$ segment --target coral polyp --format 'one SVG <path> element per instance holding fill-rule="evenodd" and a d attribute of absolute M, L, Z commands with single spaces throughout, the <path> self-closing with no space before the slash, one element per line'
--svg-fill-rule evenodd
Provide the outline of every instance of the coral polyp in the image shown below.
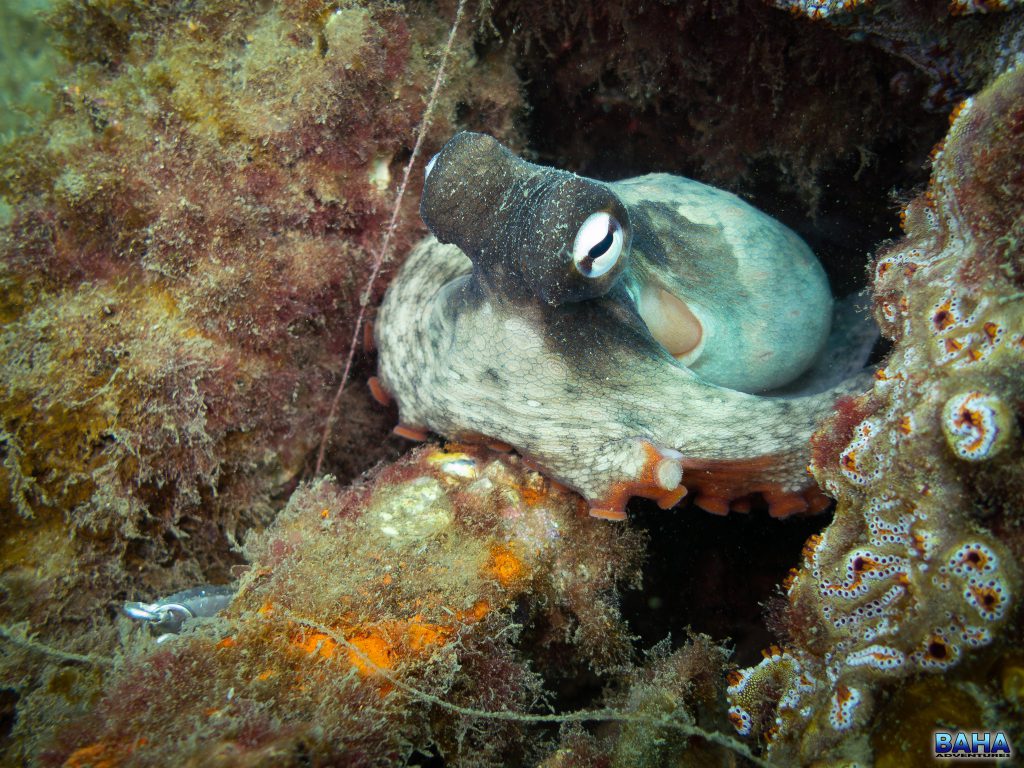
<path fill-rule="evenodd" d="M 1014 439 L 1016 422 L 1012 413 L 998 397 L 979 391 L 971 391 L 952 396 L 943 407 L 942 424 L 948 443 L 957 456 L 967 461 L 983 461 L 995 457 Z"/>

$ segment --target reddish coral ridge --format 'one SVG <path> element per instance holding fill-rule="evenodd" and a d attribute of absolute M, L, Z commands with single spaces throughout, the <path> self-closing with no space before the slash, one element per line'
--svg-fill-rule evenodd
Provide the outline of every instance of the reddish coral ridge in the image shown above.
<path fill-rule="evenodd" d="M 1021 161 L 1021 147 L 1024 142 L 1024 103 L 1019 92 L 1021 86 L 1007 83 L 992 92 L 985 110 L 967 110 L 963 117 L 962 134 L 974 138 L 968 143 L 957 147 L 956 165 L 964 174 L 950 190 L 961 210 L 971 210 L 972 216 L 963 218 L 963 224 L 980 245 L 976 257 L 965 264 L 960 276 L 967 288 L 983 288 L 986 281 L 995 270 L 1001 271 L 1017 288 L 1024 288 L 1024 270 L 1019 269 L 1024 239 L 1024 221 L 1020 215 L 1019 204 L 1024 191 L 1024 165 Z M 990 111 L 1002 116 L 997 122 L 989 118 Z"/>
<path fill-rule="evenodd" d="M 872 399 L 871 392 L 860 395 L 850 395 L 842 397 L 835 402 L 835 412 L 825 421 L 812 437 L 811 444 L 811 459 L 812 467 L 833 466 L 838 463 L 840 453 L 851 441 L 855 427 L 874 412 L 878 406 Z"/>

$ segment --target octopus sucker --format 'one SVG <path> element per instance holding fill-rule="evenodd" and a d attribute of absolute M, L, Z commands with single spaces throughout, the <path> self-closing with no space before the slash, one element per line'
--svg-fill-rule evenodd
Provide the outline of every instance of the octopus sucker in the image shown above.
<path fill-rule="evenodd" d="M 390 394 L 398 404 L 401 426 L 395 431 L 420 440 L 429 432 L 510 446 L 551 479 L 582 494 L 596 517 L 622 520 L 629 498 L 641 495 L 669 509 L 690 492 L 701 507 L 721 515 L 761 494 L 776 517 L 821 508 L 821 497 L 806 469 L 811 431 L 840 395 L 865 387 L 862 369 L 873 331 L 863 332 L 864 314 L 847 327 L 851 314 L 833 301 L 825 274 L 806 244 L 784 226 L 729 193 L 675 175 L 657 174 L 608 183 L 525 162 L 487 135 L 460 132 L 429 163 L 420 213 L 433 234 L 416 246 L 388 290 L 375 326 L 380 378 L 370 387 Z"/>

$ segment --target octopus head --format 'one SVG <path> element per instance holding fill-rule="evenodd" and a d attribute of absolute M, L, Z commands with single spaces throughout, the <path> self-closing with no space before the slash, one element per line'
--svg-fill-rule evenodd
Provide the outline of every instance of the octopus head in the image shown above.
<path fill-rule="evenodd" d="M 428 164 L 421 203 L 421 216 L 441 243 L 454 243 L 473 260 L 475 277 L 510 297 L 535 297 L 552 306 L 600 297 L 612 289 L 629 267 L 632 231 L 626 206 L 607 185 L 566 172 L 539 166 L 520 159 L 490 136 L 465 132 L 455 135 Z"/>

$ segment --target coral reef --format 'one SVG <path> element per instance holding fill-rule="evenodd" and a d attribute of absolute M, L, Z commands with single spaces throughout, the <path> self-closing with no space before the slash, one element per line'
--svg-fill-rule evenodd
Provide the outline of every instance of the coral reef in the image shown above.
<path fill-rule="evenodd" d="M 923 101 L 925 108 L 943 111 L 985 85 L 995 75 L 1014 65 L 1024 63 L 1024 14 L 1004 12 L 1021 9 L 1020 0 L 951 0 L 947 2 L 916 3 L 898 0 L 876 3 L 863 0 L 770 0 L 775 6 L 830 26 L 843 36 L 860 41 L 913 63 L 928 82 Z"/>
<path fill-rule="evenodd" d="M 857 10 L 863 10 L 872 4 L 866 0 L 772 0 L 772 4 L 781 9 L 816 20 L 825 19 L 833 16 L 847 14 Z M 1020 5 L 1020 0 L 953 0 L 947 6 L 949 14 L 954 16 L 968 14 L 983 14 L 1009 10 Z M 888 12 L 900 6 L 900 2 L 889 2 L 882 8 L 883 12 Z"/>
<path fill-rule="evenodd" d="M 1006 73 L 954 111 L 949 135 L 936 150 L 930 185 L 904 211 L 905 238 L 879 251 L 873 266 L 876 316 L 894 346 L 871 391 L 848 402 L 815 436 L 813 470 L 825 489 L 840 500 L 832 524 L 807 544 L 802 566 L 787 580 L 784 648 L 771 648 L 761 665 L 736 672 L 730 682 L 731 715 L 740 733 L 761 735 L 772 760 L 809 765 L 817 755 L 828 764 L 849 760 L 891 764 L 889 737 L 914 722 L 928 730 L 941 720 L 969 728 L 1004 728 L 1020 719 L 1009 714 L 1020 706 L 1016 691 L 988 671 L 1013 664 L 1022 580 L 1019 564 L 1024 556 L 1020 500 L 1024 495 L 1024 463 L 1018 423 L 1024 410 L 1024 149 L 1024 67 Z M 927 765 L 927 744 L 918 737 L 904 759 Z M 885 704 L 882 694 L 915 675 L 916 679 Z"/>
<path fill-rule="evenodd" d="M 205 765 L 392 765 L 413 753 L 439 753 L 450 765 L 492 765 L 536 761 L 545 742 L 539 723 L 472 717 L 470 710 L 527 712 L 545 701 L 539 675 L 531 668 L 520 624 L 541 624 L 551 629 L 529 641 L 572 647 L 561 674 L 623 666 L 631 655 L 629 636 L 617 609 L 617 587 L 635 582 L 645 542 L 640 533 L 591 523 L 574 494 L 557 488 L 514 457 L 498 457 L 484 449 L 422 447 L 379 473 L 371 483 L 344 490 L 328 479 L 301 486 L 270 530 L 249 540 L 246 553 L 252 562 L 227 613 L 133 659 L 115 673 L 91 713 L 66 730 L 45 754 L 46 765 Z M 693 680 L 695 700 L 715 699 L 723 656 L 705 637 L 697 649 L 661 660 L 658 675 Z"/>
<path fill-rule="evenodd" d="M 694 635 L 673 652 L 667 640 L 651 649 L 644 665 L 632 669 L 624 676 L 622 690 L 606 697 L 606 702 L 614 711 L 613 720 L 595 734 L 585 730 L 575 723 L 564 724 L 560 735 L 558 748 L 541 763 L 541 768 L 586 768 L 602 766 L 617 768 L 642 768 L 671 765 L 686 766 L 735 766 L 735 754 L 710 738 L 724 723 L 722 703 L 724 692 L 722 673 L 729 651 L 718 646 L 706 635 Z M 680 723 L 701 728 L 699 736 L 673 725 Z"/>
<path fill-rule="evenodd" d="M 386 435 L 394 420 L 359 386 L 346 390 L 323 466 L 339 480 L 308 478 L 357 312 L 378 302 L 389 277 L 423 229 L 414 212 L 422 169 L 414 172 L 380 282 L 365 288 L 457 3 L 290 0 L 271 4 L 129 0 L 56 0 L 47 20 L 63 59 L 38 102 L 17 118 L 0 151 L 0 743 L 4 765 L 253 765 L 426 762 L 478 765 L 728 765 L 759 760 L 718 732 L 732 719 L 774 765 L 928 765 L 927 734 L 938 721 L 967 728 L 1002 727 L 1024 744 L 1024 662 L 1020 617 L 1022 460 L 1022 74 L 1024 8 L 1013 2 L 817 2 L 788 13 L 763 0 L 648 2 L 470 2 L 424 140 L 422 162 L 458 129 L 487 131 L 540 162 L 610 180 L 664 169 L 733 190 L 798 232 L 819 256 L 838 295 L 863 283 L 865 254 L 884 244 L 872 263 L 875 314 L 893 345 L 868 394 L 842 399 L 812 444 L 815 477 L 839 501 L 834 518 L 780 523 L 801 533 L 823 525 L 763 622 L 754 604 L 797 557 L 741 520 L 714 517 L 715 531 L 639 507 L 628 527 L 587 520 L 578 500 L 511 458 L 430 446 L 382 470 L 371 485 L 342 486 L 378 460 L 394 460 L 404 445 Z M 117 615 L 121 604 L 241 577 L 241 589 L 227 615 L 195 623 L 160 647 Z M 665 577 L 619 607 L 616 590 L 637 583 L 646 527 L 666 534 L 649 579 L 685 559 L 686 588 Z M 637 662 L 634 630 L 651 646 L 671 628 L 678 643 L 690 618 L 699 634 Z M 38 79 L 54 60 L 17 45 L 3 51 Z M 953 104 L 965 100 L 945 141 L 927 162 Z M 767 626 L 779 643 L 754 663 Z M 902 202 L 906 238 L 892 243 Z"/>
<path fill-rule="evenodd" d="M 246 530 L 265 525 L 288 498 L 318 441 L 374 251 L 391 213 L 397 173 L 407 159 L 435 72 L 434 51 L 445 42 L 448 26 L 437 18 L 378 3 L 245 5 L 214 1 L 194 3 L 58 2 L 49 17 L 67 61 L 52 88 L 58 102 L 44 121 L 14 138 L 0 154 L 0 194 L 10 207 L 10 221 L 0 236 L 0 531 L 0 621 L 27 625 L 51 645 L 73 652 L 113 648 L 117 638 L 111 619 L 118 600 L 170 592 L 196 583 L 228 581 Z M 426 148 L 440 146 L 458 112 L 471 112 L 490 130 L 515 139 L 512 117 L 520 107 L 518 81 L 506 58 L 478 59 L 466 34 L 457 40 Z M 383 439 L 390 425 L 361 388 L 346 394 L 344 427 L 327 448 L 331 470 L 350 478 L 399 448 Z M 18 658 L 3 662 L 9 690 L 24 698 L 42 684 L 42 658 Z M 398 249 L 420 234 L 421 224 L 409 209 L 393 238 Z"/>

